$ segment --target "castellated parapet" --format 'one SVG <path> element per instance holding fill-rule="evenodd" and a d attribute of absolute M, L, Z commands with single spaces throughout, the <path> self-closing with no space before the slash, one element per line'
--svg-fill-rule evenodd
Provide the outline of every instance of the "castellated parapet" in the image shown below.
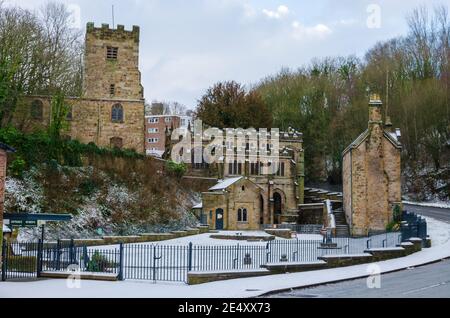
<path fill-rule="evenodd" d="M 117 99 L 139 100 L 143 99 L 143 88 L 141 84 L 141 74 L 139 70 L 139 46 L 140 28 L 134 25 L 131 31 L 127 31 L 123 25 L 118 25 L 116 29 L 111 29 L 108 24 L 104 24 L 100 27 L 96 28 L 93 23 L 88 23 L 86 30 L 86 38 L 85 42 L 86 48 L 84 62 L 85 66 L 84 79 L 84 92 L 86 98 Z"/>

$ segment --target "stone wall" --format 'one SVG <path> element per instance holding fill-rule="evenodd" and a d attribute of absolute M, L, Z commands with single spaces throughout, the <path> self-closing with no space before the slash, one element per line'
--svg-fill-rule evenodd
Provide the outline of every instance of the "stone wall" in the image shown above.
<path fill-rule="evenodd" d="M 370 103 L 369 112 L 370 119 L 368 130 L 356 140 L 344 154 L 343 161 L 343 169 L 344 207 L 347 221 L 351 228 L 351 234 L 357 236 L 366 235 L 370 232 L 382 232 L 386 230 L 386 226 L 393 220 L 393 209 L 401 200 L 401 144 L 395 139 L 391 138 L 390 131 L 385 131 L 381 119 L 381 101 L 375 100 Z"/>
<path fill-rule="evenodd" d="M 229 193 L 228 225 L 230 229 L 243 230 L 258 230 L 260 227 L 260 189 L 253 183 L 247 180 L 240 181 L 232 186 Z M 248 222 L 243 223 L 238 221 L 238 209 L 247 209 L 248 217 Z"/>
<path fill-rule="evenodd" d="M 248 180 L 243 179 L 243 180 L 229 187 L 226 192 L 206 192 L 202 194 L 203 204 L 203 213 L 207 214 L 208 223 L 212 229 L 216 229 L 216 213 L 217 209 L 222 209 L 224 212 L 224 230 L 258 230 L 260 227 L 260 189 L 255 184 Z M 238 209 L 247 209 L 248 221 L 246 222 L 238 222 Z"/>
<path fill-rule="evenodd" d="M 352 179 L 348 177 L 343 179 L 343 209 L 345 213 L 347 224 L 352 224 L 352 212 L 351 214 L 353 204 L 352 199 Z M 352 172 L 352 152 L 350 151 L 345 154 L 343 158 L 343 176 L 351 176 Z"/>
<path fill-rule="evenodd" d="M 81 98 L 67 98 L 66 102 L 72 107 L 70 122 L 70 127 L 67 135 L 84 143 L 93 142 L 101 147 L 110 147 L 112 138 L 119 140 L 122 148 L 133 149 L 140 153 L 144 153 L 144 122 L 145 110 L 139 65 L 139 27 L 134 26 L 132 31 L 127 31 L 120 24 L 116 29 L 112 29 L 106 24 L 99 28 L 95 28 L 93 23 L 88 23 L 86 34 L 83 83 L 84 93 Z M 28 96 L 20 100 L 13 117 L 13 122 L 15 126 L 24 131 L 29 132 L 48 127 L 51 120 L 51 96 Z M 112 107 L 119 103 L 123 109 L 124 118 L 122 122 L 112 122 Z M 31 105 L 35 101 L 43 102 L 42 118 L 31 118 Z M 116 59 L 107 58 L 108 47 L 113 47 L 118 50 Z M 113 84 L 114 90 L 110 91 Z"/>
<path fill-rule="evenodd" d="M 85 47 L 86 45 L 84 61 L 85 66 L 84 79 L 84 90 L 86 98 L 98 98 L 141 99 L 143 98 L 143 89 L 141 85 L 141 75 L 139 69 L 139 42 L 140 28 L 134 25 L 132 31 L 126 31 L 122 25 L 118 25 L 117 29 L 110 29 L 106 23 L 99 28 L 95 28 L 93 23 L 88 23 L 86 32 Z M 117 59 L 107 59 L 107 47 L 112 47 L 117 48 Z M 110 94 L 110 85 L 115 85 L 115 94 Z"/>
<path fill-rule="evenodd" d="M 112 122 L 111 118 L 112 106 L 119 101 L 88 99 L 83 99 L 79 100 L 73 100 L 74 104 L 70 132 L 71 137 L 85 143 L 93 142 L 102 147 L 111 147 L 111 138 L 121 138 L 123 147 L 127 149 L 133 149 L 140 153 L 144 153 L 144 101 L 128 101 L 126 100 L 120 101 L 124 111 L 124 121 L 119 123 Z"/>
<path fill-rule="evenodd" d="M 122 148 L 129 149 L 133 149 L 140 153 L 144 153 L 144 118 L 145 110 L 144 101 L 120 100 L 85 99 L 67 98 L 66 101 L 71 107 L 71 116 L 68 130 L 64 133 L 72 138 L 86 144 L 92 142 L 101 147 L 111 147 L 111 138 L 122 138 Z M 25 131 L 29 132 L 39 129 L 45 129 L 50 124 L 51 108 L 51 102 L 50 97 L 40 96 L 29 96 L 22 99 L 15 113 L 14 120 L 15 126 Z M 40 100 L 43 104 L 43 120 L 31 119 L 30 106 L 34 100 Z M 118 103 L 122 105 L 124 113 L 124 121 L 119 123 L 112 121 L 112 106 Z"/>

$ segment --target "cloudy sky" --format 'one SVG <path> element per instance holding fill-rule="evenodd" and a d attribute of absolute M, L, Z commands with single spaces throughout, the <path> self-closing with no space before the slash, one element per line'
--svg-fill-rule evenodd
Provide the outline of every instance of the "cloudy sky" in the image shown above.
<path fill-rule="evenodd" d="M 432 8 L 440 3 L 450 7 L 450 0 L 286 0 L 282 1 L 274 0 L 57 0 L 69 5 L 75 12 L 79 11 L 81 29 L 91 20 L 98 26 L 103 22 L 112 24 L 111 9 L 114 4 L 116 24 L 124 24 L 128 30 L 133 24 L 141 26 L 141 47 L 140 66 L 147 101 L 158 100 L 178 101 L 192 109 L 205 90 L 218 81 L 235 80 L 248 85 L 256 83 L 263 77 L 277 72 L 283 67 L 295 68 L 304 65 L 314 58 L 341 55 L 354 55 L 362 57 L 366 51 L 378 41 L 405 34 L 407 30 L 406 17 L 411 10 L 422 5 Z M 33 9 L 42 5 L 47 0 L 5 0 L 10 3 Z"/>

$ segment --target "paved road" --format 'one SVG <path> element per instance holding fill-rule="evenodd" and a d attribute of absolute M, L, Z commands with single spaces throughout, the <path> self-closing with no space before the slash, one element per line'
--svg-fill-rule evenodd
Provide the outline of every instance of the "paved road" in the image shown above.
<path fill-rule="evenodd" d="M 433 218 L 437 220 L 447 222 L 445 223 L 450 223 L 450 209 L 437 208 L 431 207 L 425 207 L 410 205 L 406 205 L 405 203 L 404 207 L 407 211 L 416 213 Z"/>
<path fill-rule="evenodd" d="M 313 288 L 302 289 L 276 295 L 269 296 L 275 298 L 380 298 L 450 298 L 450 260 L 446 260 L 435 264 L 394 273 L 381 275 L 381 288 L 377 289 L 369 289 L 367 286 L 367 279 L 362 279 L 339 283 L 320 286 Z M 450 209 L 446 209 L 423 207 L 408 205 L 404 207 L 409 211 L 450 223 Z"/>
<path fill-rule="evenodd" d="M 303 289 L 271 296 L 271 298 L 450 298 L 450 259 L 436 264 L 426 266 L 389 274 L 381 275 L 381 288 L 377 289 L 369 289 L 367 286 L 367 279 L 362 279 L 335 284 L 326 285 L 313 288 Z"/>

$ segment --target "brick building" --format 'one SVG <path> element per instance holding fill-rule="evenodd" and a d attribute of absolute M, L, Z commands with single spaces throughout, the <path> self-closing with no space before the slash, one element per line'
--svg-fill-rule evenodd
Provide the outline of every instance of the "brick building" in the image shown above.
<path fill-rule="evenodd" d="M 400 130 L 393 131 L 389 118 L 383 125 L 382 114 L 382 103 L 378 95 L 371 96 L 369 107 L 369 118 L 368 129 L 357 138 L 343 153 L 343 201 L 346 220 L 350 226 L 351 234 L 355 236 L 366 235 L 370 232 L 384 232 L 387 226 L 393 219 L 393 211 L 396 205 L 401 205 L 401 155 Z"/>
<path fill-rule="evenodd" d="M 171 115 L 153 115 L 145 117 L 145 149 L 147 155 L 161 158 L 167 153 L 171 144 L 171 133 L 174 129 L 183 128 L 188 129 L 192 123 L 192 118 L 187 116 Z"/>
<path fill-rule="evenodd" d="M 87 23 L 84 60 L 83 94 L 81 98 L 67 98 L 66 101 L 71 108 L 68 118 L 70 126 L 67 132 L 67 136 L 85 143 L 93 142 L 102 147 L 113 147 L 133 149 L 144 154 L 144 124 L 145 108 L 139 68 L 139 44 L 140 28 L 134 25 L 131 31 L 125 30 L 124 26 L 118 24 L 117 29 L 110 29 L 108 24 L 103 24 L 100 28 L 96 28 L 93 23 Z M 51 96 L 28 96 L 21 100 L 14 115 L 14 124 L 22 129 L 30 131 L 48 126 L 51 119 Z"/>

